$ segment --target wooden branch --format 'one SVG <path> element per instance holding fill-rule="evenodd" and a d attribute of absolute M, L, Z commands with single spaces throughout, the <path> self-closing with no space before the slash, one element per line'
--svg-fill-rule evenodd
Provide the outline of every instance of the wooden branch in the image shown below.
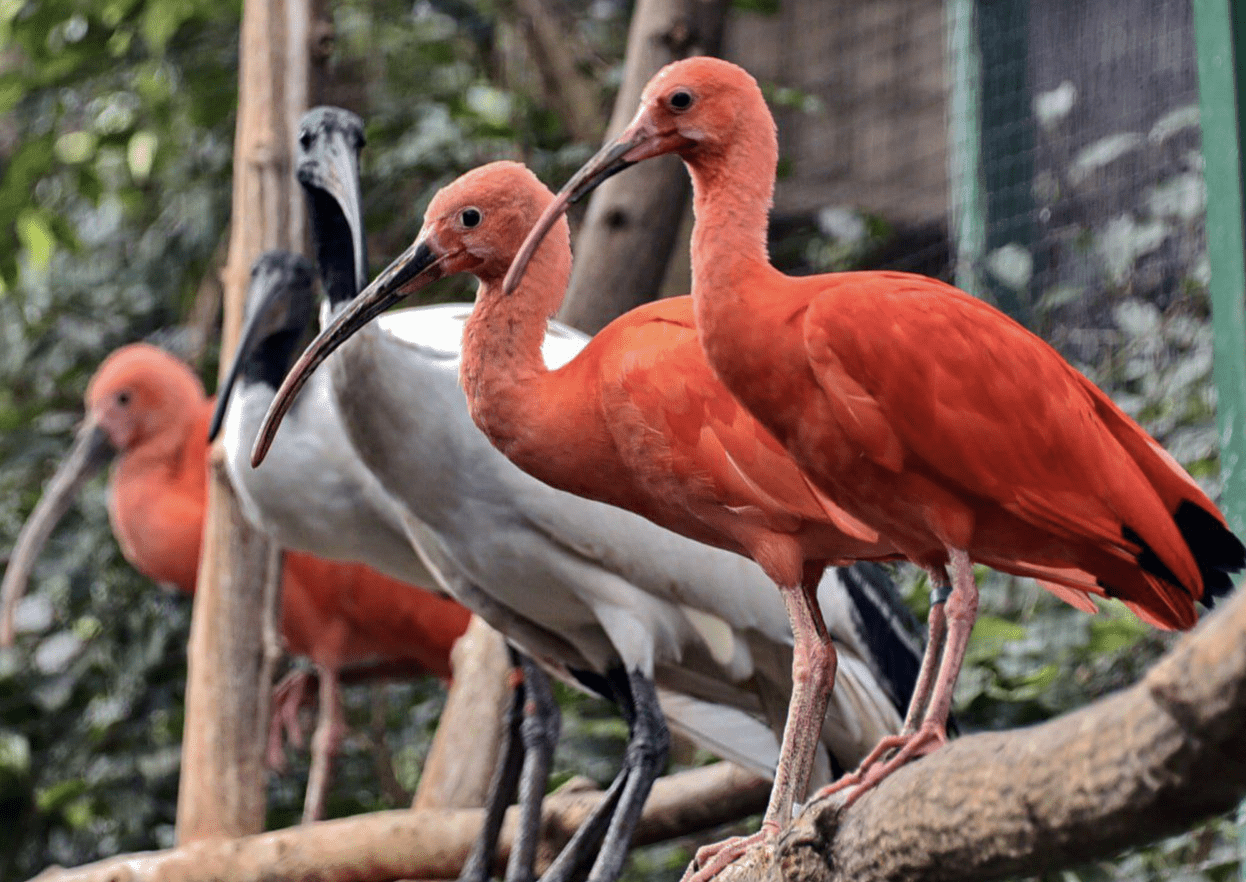
<path fill-rule="evenodd" d="M 690 193 L 689 178 L 679 159 L 672 156 L 643 163 L 596 188 L 576 241 L 576 259 L 565 303 L 559 315 L 563 321 L 592 334 L 620 314 L 657 296 Z M 636 112 L 644 85 L 663 65 L 688 55 L 718 52 L 729 0 L 638 0 L 630 25 L 623 81 L 608 128 L 608 138 L 621 131 Z"/>
<path fill-rule="evenodd" d="M 238 839 L 203 841 L 165 851 L 126 855 L 71 869 L 50 868 L 36 878 L 41 882 L 127 882 L 281 882 L 313 878 L 321 882 L 381 882 L 401 878 L 437 879 L 457 876 L 484 816 L 481 809 L 427 811 L 406 810 L 382 812 L 313 824 Z M 762 810 L 768 796 L 770 783 L 725 762 L 660 779 L 655 785 L 636 834 L 635 844 L 644 844 L 704 830 Z M 545 801 L 543 838 L 553 842 L 580 825 L 602 794 L 554 794 Z M 501 850 L 508 853 L 514 830 L 515 812 L 512 808 L 502 832 Z"/>
<path fill-rule="evenodd" d="M 1035 876 L 1087 862 L 1185 830 L 1200 820 L 1232 809 L 1246 794 L 1246 753 L 1241 744 L 1246 725 L 1246 592 L 1240 590 L 1192 634 L 1185 636 L 1138 684 L 1071 714 L 1027 729 L 965 737 L 894 774 L 839 817 L 839 796 L 809 805 L 774 850 L 759 847 L 718 877 L 719 882 L 749 882 L 780 879 L 813 882 L 904 880 L 972 882 L 1014 875 Z"/>
<path fill-rule="evenodd" d="M 451 655 L 454 679 L 425 763 L 412 805 L 414 809 L 483 807 L 502 739 L 505 713 L 510 702 L 509 657 L 504 638 L 478 617 L 473 616 L 466 631 L 456 642 Z"/>

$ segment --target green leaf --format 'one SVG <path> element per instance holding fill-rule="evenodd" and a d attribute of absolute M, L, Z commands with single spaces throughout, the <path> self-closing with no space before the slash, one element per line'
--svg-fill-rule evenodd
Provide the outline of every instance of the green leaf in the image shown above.
<path fill-rule="evenodd" d="M 972 637 L 973 641 L 1010 641 L 1022 639 L 1025 635 L 1025 629 L 1020 625 L 999 617 L 988 615 L 982 615 L 977 620 L 973 628 Z"/>
<path fill-rule="evenodd" d="M 0 114 L 8 113 L 27 95 L 27 87 L 18 77 L 11 75 L 0 77 Z"/>
<path fill-rule="evenodd" d="M 193 15 L 193 8 L 179 0 L 157 0 L 148 5 L 141 24 L 142 33 L 151 51 L 159 56 L 164 53 L 169 41 L 185 21 Z"/>
<path fill-rule="evenodd" d="M 7 730 L 0 730 L 0 781 L 5 776 L 23 777 L 29 773 L 31 764 L 31 749 L 29 739 L 18 732 Z"/>
<path fill-rule="evenodd" d="M 94 134 L 86 131 L 66 132 L 57 139 L 54 148 L 57 157 L 66 164 L 78 164 L 87 161 L 94 155 L 98 140 Z"/>
<path fill-rule="evenodd" d="M 57 812 L 82 795 L 87 789 L 86 781 L 78 778 L 63 780 L 37 791 L 35 797 L 36 805 L 41 812 L 48 813 Z"/>
<path fill-rule="evenodd" d="M 138 131 L 131 137 L 127 146 L 127 161 L 131 175 L 136 182 L 145 182 L 150 176 L 155 160 L 159 140 L 156 134 L 150 131 Z"/>
<path fill-rule="evenodd" d="M 1149 628 L 1135 616 L 1126 611 L 1112 616 L 1096 616 L 1091 623 L 1091 637 L 1088 648 L 1095 653 L 1115 653 L 1132 646 L 1149 633 Z"/>
<path fill-rule="evenodd" d="M 16 224 L 19 239 L 33 266 L 40 271 L 45 271 L 49 268 L 56 243 L 55 237 L 47 219 L 42 212 L 28 208 L 19 215 Z"/>

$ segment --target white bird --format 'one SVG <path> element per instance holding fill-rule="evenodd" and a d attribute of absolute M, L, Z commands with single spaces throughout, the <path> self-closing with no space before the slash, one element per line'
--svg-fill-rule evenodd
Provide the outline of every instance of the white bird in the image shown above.
<path fill-rule="evenodd" d="M 401 505 L 381 485 L 355 452 L 335 403 L 327 375 L 315 378 L 290 414 L 290 430 L 277 439 L 271 459 L 258 468 L 250 467 L 249 454 L 266 411 L 294 358 L 314 311 L 315 295 L 310 265 L 303 259 L 284 252 L 268 252 L 253 265 L 243 327 L 233 361 L 219 391 L 208 437 L 213 441 L 222 428 L 227 470 L 247 519 L 283 547 L 305 551 L 330 559 L 364 563 L 401 581 L 432 588 L 439 584 L 407 537 Z"/>
<path fill-rule="evenodd" d="M 457 598 L 541 662 L 618 703 L 632 730 L 624 765 L 602 805 L 612 815 L 603 834 L 604 816 L 587 825 L 550 870 L 548 878 L 571 878 L 595 851 L 591 880 L 616 879 L 644 798 L 665 761 L 667 735 L 654 686 L 661 690 L 669 723 L 716 753 L 765 774 L 772 775 L 791 687 L 792 637 L 785 608 L 767 577 L 752 561 L 680 537 L 627 512 L 552 489 L 513 466 L 474 426 L 458 383 L 461 336 L 470 305 L 415 308 L 387 314 L 357 330 L 349 345 L 331 324 L 288 375 L 257 443 L 256 462 L 305 377 L 334 348 L 341 345 L 328 370 L 346 430 L 365 464 L 404 507 L 409 530 L 434 568 L 462 573 L 465 579 L 449 588 Z M 899 730 L 919 656 L 881 570 L 829 570 L 818 591 L 825 618 L 840 653 L 838 676 L 823 730 L 823 753 L 815 776 L 827 781 L 834 767 L 852 768 L 881 737 Z M 332 256 L 322 247 L 319 255 L 344 266 L 363 250 L 357 213 L 339 207 L 357 184 L 358 166 L 337 125 L 302 131 L 299 178 L 312 193 L 313 214 L 331 212 L 340 225 Z M 547 364 L 561 364 L 583 345 L 583 335 L 552 322 L 544 345 Z"/>
<path fill-rule="evenodd" d="M 273 456 L 259 468 L 250 467 L 249 454 L 266 411 L 291 364 L 315 309 L 316 295 L 310 262 L 290 252 L 274 251 L 263 254 L 253 266 L 240 339 L 219 392 L 209 428 L 209 441 L 222 432 L 227 469 L 245 517 L 282 547 L 311 552 L 321 557 L 363 563 L 405 583 L 432 588 L 459 585 L 454 593 L 470 592 L 465 576 L 444 559 L 434 574 L 421 558 L 417 543 L 407 536 L 407 524 L 422 532 L 361 462 L 348 438 L 326 372 L 315 379 L 290 414 L 290 424 L 274 446 Z M 512 650 L 512 664 L 521 670 L 504 722 L 504 741 L 487 802 L 486 821 L 466 868 L 480 876 L 491 864 L 504 813 L 524 774 L 519 830 L 511 850 L 516 869 L 533 864 L 539 831 L 540 803 L 558 734 L 558 710 L 544 672 Z M 341 299 L 349 299 L 365 281 L 361 251 L 352 266 L 322 260 L 322 287 Z M 305 125 L 312 129 L 342 121 L 346 124 L 334 146 L 357 152 L 362 145 L 362 122 L 341 110 L 327 116 L 318 110 L 306 114 Z M 323 247 L 334 248 L 334 229 L 321 227 L 316 236 Z M 352 198 L 343 199 L 343 209 L 359 217 L 356 186 Z M 355 252 L 348 241 L 344 254 Z"/>

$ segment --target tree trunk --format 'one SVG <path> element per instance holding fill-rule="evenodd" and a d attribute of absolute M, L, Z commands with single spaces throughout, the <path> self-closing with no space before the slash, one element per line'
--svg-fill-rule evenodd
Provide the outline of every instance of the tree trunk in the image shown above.
<path fill-rule="evenodd" d="M 271 628 L 279 591 L 265 591 L 265 572 L 279 579 L 280 566 L 269 568 L 270 544 L 246 525 L 225 475 L 221 449 L 216 447 L 210 456 L 208 508 L 191 630 L 181 777 L 178 800 L 177 839 L 183 843 L 214 837 L 232 837 L 262 831 L 265 814 L 264 746 L 270 711 L 272 647 L 265 653 L 264 628 Z M 322 27 L 314 27 L 310 0 L 245 0 L 241 37 L 239 105 L 235 147 L 233 209 L 227 262 L 223 272 L 224 312 L 221 367 L 226 368 L 240 331 L 251 264 L 264 249 L 279 248 L 302 251 L 306 233 L 302 195 L 294 180 L 290 159 L 299 116 L 309 107 L 314 51 L 320 47 Z"/>
<path fill-rule="evenodd" d="M 644 163 L 602 184 L 594 193 L 576 241 L 576 258 L 566 299 L 559 318 L 591 334 L 625 311 L 655 298 L 660 288 L 690 192 L 689 178 L 678 157 L 665 157 Z M 715 54 L 720 47 L 728 0 L 638 0 L 630 26 L 623 83 L 617 97 L 606 137 L 617 135 L 635 114 L 644 85 L 664 65 L 692 54 Z"/>

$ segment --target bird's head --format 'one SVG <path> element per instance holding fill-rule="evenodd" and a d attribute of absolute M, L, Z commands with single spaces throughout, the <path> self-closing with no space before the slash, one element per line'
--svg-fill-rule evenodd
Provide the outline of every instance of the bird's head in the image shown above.
<path fill-rule="evenodd" d="M 728 145 L 747 145 L 759 138 L 765 141 L 762 150 L 774 142 L 774 124 L 756 80 L 741 67 L 714 57 L 695 57 L 668 64 L 654 76 L 643 90 L 639 109 L 627 127 L 590 159 L 564 186 L 533 227 L 511 266 L 503 287 L 506 294 L 514 290 L 542 238 L 572 202 L 580 200 L 607 179 L 641 161 L 664 154 L 677 154 L 692 166 L 723 153 Z"/>
<path fill-rule="evenodd" d="M 553 201 L 553 195 L 526 166 L 513 162 L 493 162 L 468 172 L 438 192 L 429 203 L 415 247 L 418 253 L 422 244 L 428 281 L 461 272 L 468 272 L 487 282 L 501 280 L 525 236 L 547 205 Z M 565 222 L 555 234 L 566 248 L 569 241 L 569 232 Z M 408 284 L 412 291 L 424 286 L 412 279 Z"/>
<path fill-rule="evenodd" d="M 186 364 L 163 350 L 147 344 L 133 344 L 117 350 L 103 362 L 89 383 L 85 399 L 87 416 L 84 426 L 94 426 L 103 432 L 114 449 L 123 454 L 188 423 L 195 408 L 205 397 L 202 384 Z"/>
<path fill-rule="evenodd" d="M 754 124 L 754 114 L 749 113 L 765 106 L 761 91 L 756 81 L 747 71 L 729 62 L 714 57 L 694 57 L 669 64 L 660 70 L 643 89 L 639 109 L 629 125 L 612 141 L 615 163 L 629 165 L 654 156 L 674 153 L 692 161 L 698 154 L 720 150 L 722 145 L 740 138 L 741 129 Z"/>
<path fill-rule="evenodd" d="M 429 204 L 417 239 L 318 334 L 294 365 L 273 402 L 258 436 L 252 458 L 254 466 L 262 461 L 280 421 L 313 370 L 353 334 L 395 304 L 436 281 L 455 273 L 470 272 L 486 283 L 500 281 L 529 229 L 554 196 L 522 163 L 494 162 L 468 172 L 438 192 Z M 569 264 L 569 231 L 564 217 L 556 230 L 557 239 L 541 252 L 564 274 Z"/>
<path fill-rule="evenodd" d="M 221 430 L 237 381 L 244 376 L 248 381 L 262 383 L 274 389 L 279 385 L 294 359 L 298 346 L 313 316 L 315 300 L 315 283 L 312 265 L 306 258 L 290 252 L 273 250 L 262 253 L 252 267 L 242 327 L 231 363 L 218 389 L 216 404 L 209 425 L 208 441 L 214 441 Z"/>
<path fill-rule="evenodd" d="M 363 225 L 360 177 L 360 155 L 365 142 L 363 121 L 355 114 L 341 108 L 324 106 L 311 109 L 302 117 L 296 151 L 296 175 L 307 196 L 313 241 L 326 295 L 335 308 L 349 301 L 367 281 L 367 259 Z"/>

